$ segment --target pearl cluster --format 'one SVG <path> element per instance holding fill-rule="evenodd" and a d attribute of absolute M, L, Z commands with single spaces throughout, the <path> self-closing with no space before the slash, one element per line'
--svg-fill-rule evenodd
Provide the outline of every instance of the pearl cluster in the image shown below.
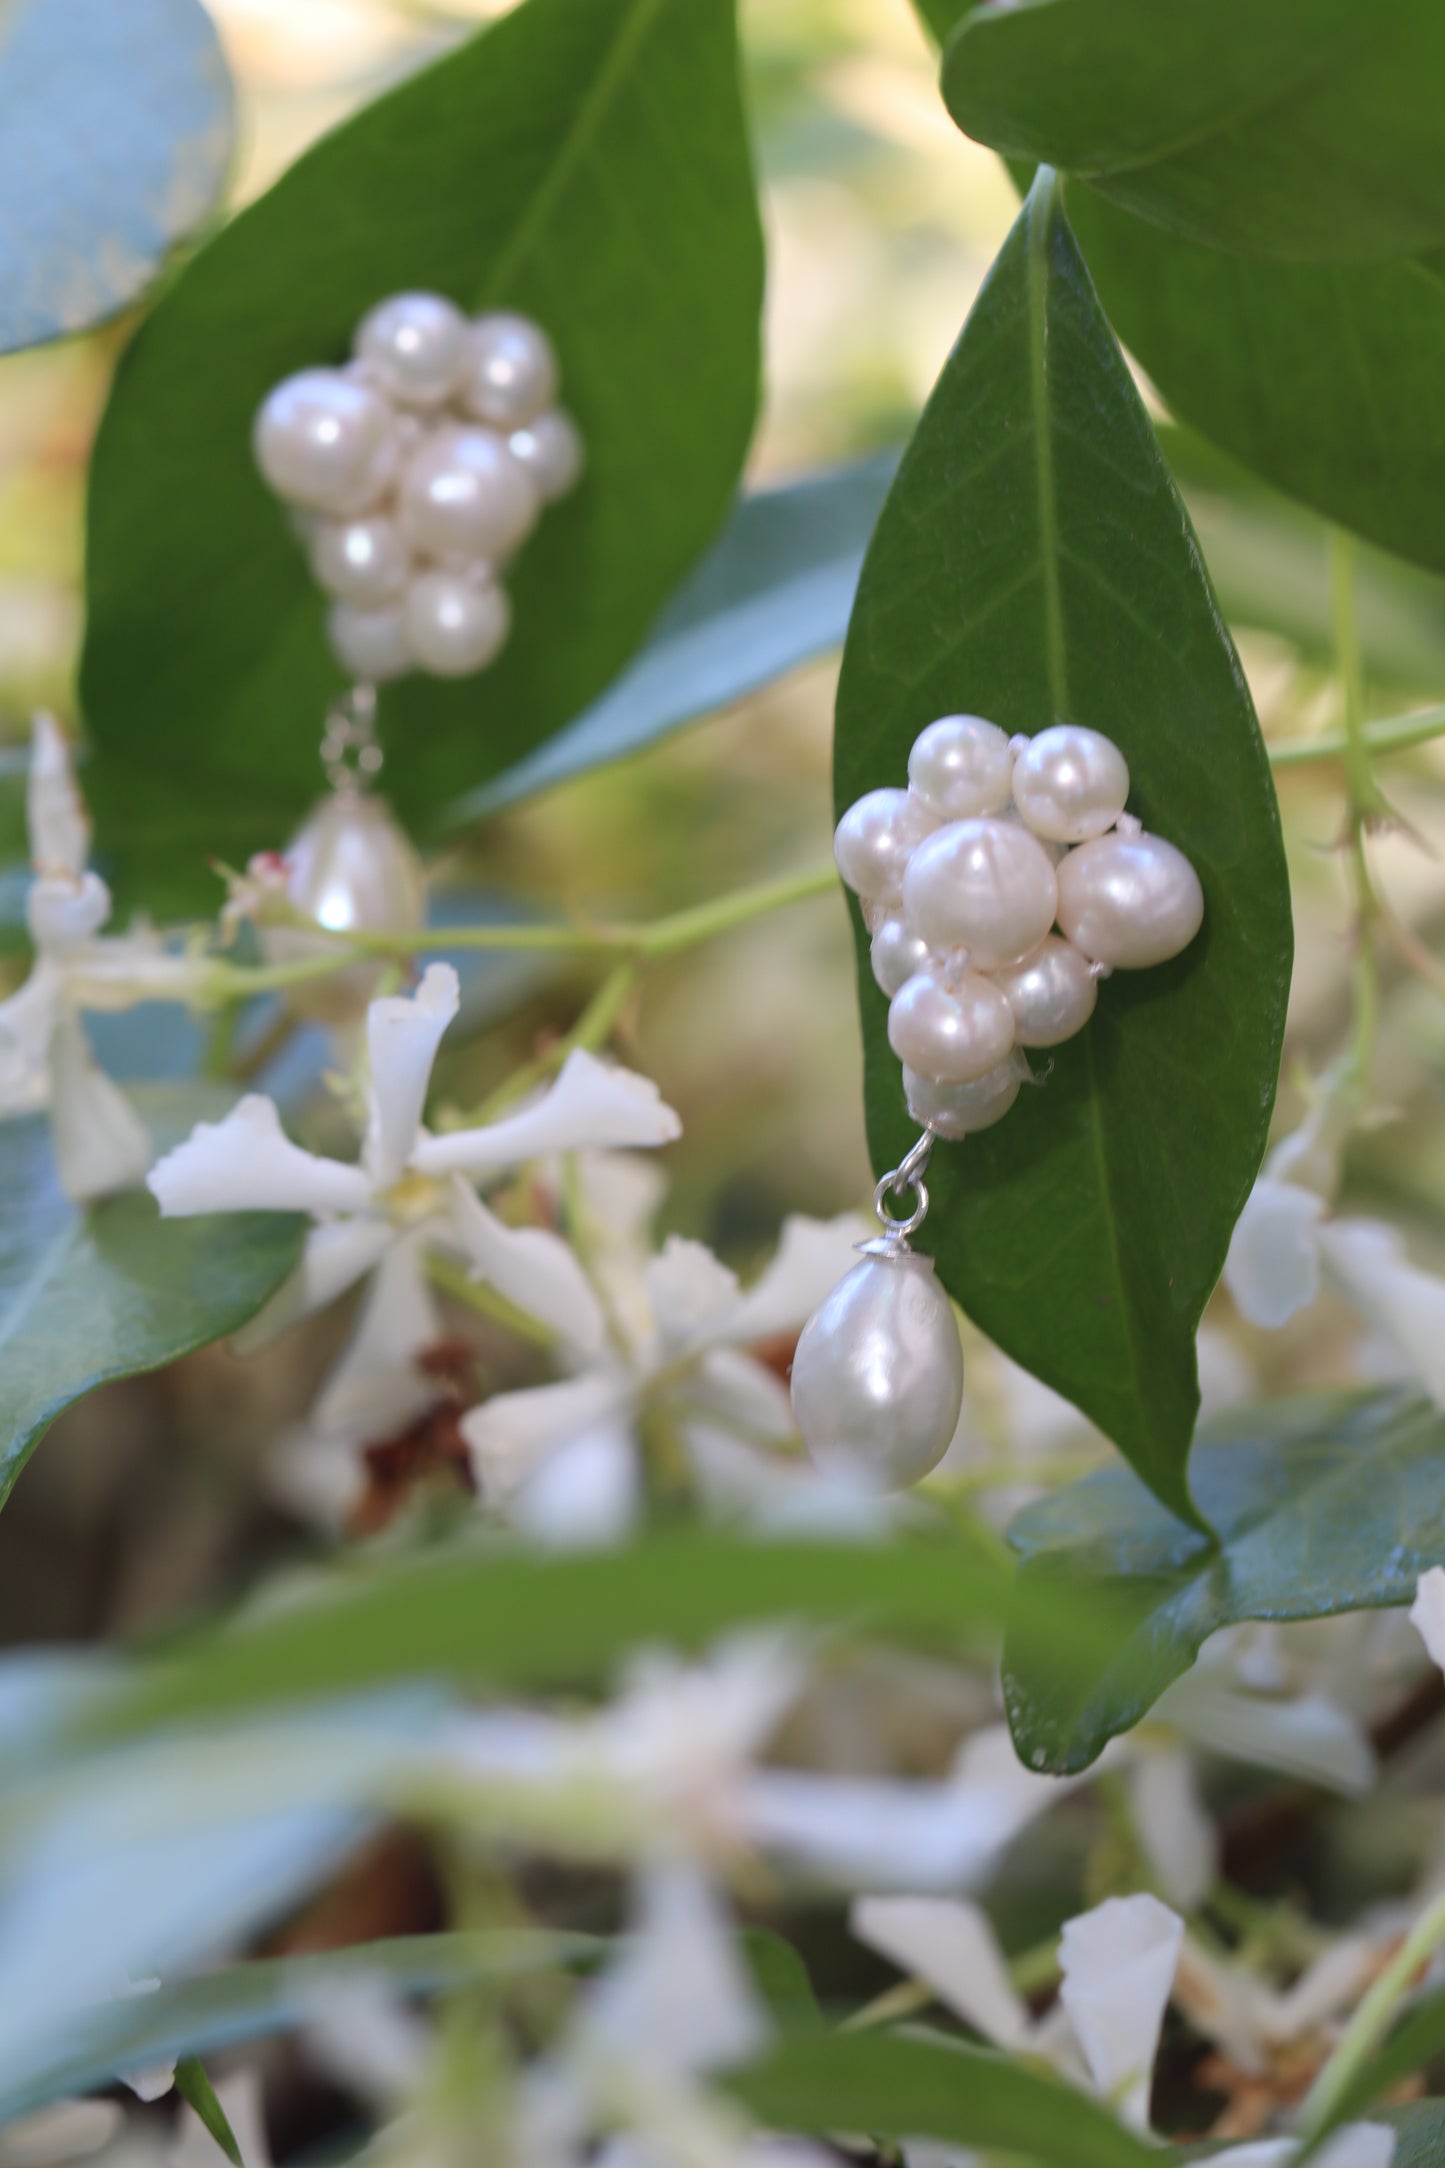
<path fill-rule="evenodd" d="M 1094 1011 L 1098 978 L 1115 969 L 1144 969 L 1181 953 L 1200 928 L 1204 900 L 1196 872 L 1181 852 L 1125 812 L 1130 777 L 1124 757 L 1108 737 L 1079 725 L 1057 724 L 1029 740 L 977 717 L 958 715 L 932 722 L 909 753 L 909 788 L 872 790 L 847 810 L 836 831 L 835 856 L 843 879 L 859 895 L 872 937 L 873 974 L 890 1000 L 888 1040 L 904 1066 L 905 1094 L 914 1120 L 950 1139 L 989 1127 L 1008 1112 L 1028 1071 L 1022 1049 L 1054 1047 L 1080 1031 Z"/>
<path fill-rule="evenodd" d="M 544 506 L 570 492 L 581 474 L 584 450 L 576 424 L 556 402 L 560 374 L 552 345 L 541 327 L 518 313 L 490 312 L 472 320 L 439 294 L 403 293 L 384 300 L 362 320 L 348 366 L 307 369 L 277 384 L 258 411 L 253 438 L 256 461 L 271 490 L 295 511 L 316 580 L 332 598 L 327 627 L 335 657 L 355 679 L 373 684 L 416 669 L 446 677 L 469 675 L 493 661 L 510 632 L 510 604 L 498 574 L 533 530 Z"/>

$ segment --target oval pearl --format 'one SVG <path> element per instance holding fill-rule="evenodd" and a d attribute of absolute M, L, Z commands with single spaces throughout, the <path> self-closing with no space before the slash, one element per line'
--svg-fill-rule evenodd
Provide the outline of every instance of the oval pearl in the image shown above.
<path fill-rule="evenodd" d="M 1054 868 L 1043 846 L 1026 830 L 1008 821 L 983 818 L 952 823 L 927 838 L 912 855 L 903 884 L 904 909 L 910 923 L 935 951 L 965 948 L 974 967 L 991 970 L 1014 963 L 1035 949 L 1054 923 L 1058 894 Z"/>
<path fill-rule="evenodd" d="M 841 877 L 850 888 L 872 903 L 895 904 L 900 900 L 904 873 L 913 851 L 936 825 L 935 818 L 910 791 L 884 787 L 868 793 L 846 811 L 835 830 L 834 855 Z"/>
<path fill-rule="evenodd" d="M 1056 1046 L 1076 1034 L 1089 1020 L 1097 1001 L 1098 982 L 1084 954 L 1061 937 L 1051 934 L 1030 957 L 1008 970 L 999 973 L 995 981 L 1014 1014 L 1016 1041 L 1022 1046 L 1040 1048 Z"/>
<path fill-rule="evenodd" d="M 940 1084 L 904 1066 L 903 1083 L 909 1111 L 915 1121 L 949 1139 L 958 1139 L 994 1125 L 1013 1107 L 1024 1077 L 1019 1061 L 1010 1057 L 971 1082 L 960 1084 Z"/>
<path fill-rule="evenodd" d="M 876 982 L 884 993 L 891 997 L 897 994 L 911 977 L 927 970 L 932 961 L 931 953 L 922 939 L 911 931 L 905 920 L 898 916 L 890 916 L 883 919 L 873 932 L 870 953 L 871 965 Z"/>
<path fill-rule="evenodd" d="M 425 409 L 442 404 L 458 389 L 469 358 L 469 322 L 460 310 L 443 296 L 423 292 L 398 294 L 383 301 L 364 318 L 355 336 L 354 353 L 387 396 L 403 404 Z"/>
<path fill-rule="evenodd" d="M 888 1022 L 888 1042 L 899 1059 L 918 1073 L 940 1083 L 968 1083 L 986 1074 L 1009 1054 L 1015 1039 L 1012 1011 L 995 984 L 977 973 L 964 972 L 946 988 L 926 971 L 911 978 L 891 1001 Z"/>
<path fill-rule="evenodd" d="M 331 932 L 418 933 L 426 921 L 427 879 L 420 859 L 383 797 L 345 788 L 318 804 L 285 851 L 287 899 L 295 909 Z M 385 965 L 362 963 L 319 980 L 287 989 L 287 1002 L 296 1012 L 330 1023 L 343 1023 L 359 1013 L 374 992 Z M 278 963 L 335 951 L 334 944 L 296 928 L 262 925 L 258 933 L 266 960 Z"/>
<path fill-rule="evenodd" d="M 1030 830 L 1054 842 L 1077 843 L 1104 835 L 1124 810 L 1129 792 L 1129 770 L 1122 754 L 1108 737 L 1080 725 L 1056 725 L 1036 735 L 1020 754 L 1013 770 L 1013 800 Z"/>
<path fill-rule="evenodd" d="M 334 370 L 312 369 L 287 378 L 270 393 L 257 414 L 252 444 L 259 469 L 272 490 L 287 503 L 343 517 L 364 511 L 377 501 L 391 480 L 397 455 L 392 413 L 378 393 Z"/>
<path fill-rule="evenodd" d="M 801 1333 L 792 1365 L 791 1398 L 798 1429 L 815 1464 L 825 1473 L 873 1489 L 901 1489 L 923 1477 L 942 1460 L 956 1429 L 962 1405 L 963 1361 L 958 1331 L 949 1301 L 936 1279 L 931 1259 L 907 1252 L 895 1257 L 866 1256 L 827 1296 Z"/>
<path fill-rule="evenodd" d="M 314 577 L 327 592 L 362 609 L 374 609 L 394 599 L 403 590 L 411 560 L 394 523 L 385 517 L 374 516 L 346 522 L 322 521 L 315 526 L 310 537 L 309 559 Z"/>
<path fill-rule="evenodd" d="M 432 674 L 449 677 L 471 675 L 493 660 L 506 640 L 511 624 L 510 606 L 504 590 L 494 581 L 437 570 L 421 574 L 410 583 L 402 609 L 406 645 L 416 665 Z"/>
<path fill-rule="evenodd" d="M 469 362 L 462 394 L 464 407 L 480 419 L 507 430 L 520 429 L 540 416 L 554 402 L 560 380 L 556 355 L 544 330 L 527 317 L 509 312 L 492 312 L 476 319 L 471 329 Z"/>
<path fill-rule="evenodd" d="M 581 434 L 571 415 L 558 407 L 539 415 L 536 420 L 508 435 L 509 450 L 531 476 L 544 502 L 555 502 L 574 489 L 583 471 L 585 456 Z"/>
<path fill-rule="evenodd" d="M 360 683 L 379 683 L 402 676 L 413 667 L 404 632 L 401 611 L 396 605 L 364 610 L 340 600 L 331 607 L 326 619 L 329 641 L 339 665 Z"/>
<path fill-rule="evenodd" d="M 1135 836 L 1109 834 L 1071 850 L 1058 869 L 1059 923 L 1070 940 L 1091 959 L 1115 968 L 1147 968 L 1176 956 L 1193 940 L 1203 920 L 1204 898 L 1198 877 L 1185 855 L 1162 837 L 1141 833 Z"/>
<path fill-rule="evenodd" d="M 455 427 L 436 430 L 405 463 L 399 490 L 398 519 L 404 538 L 421 554 L 438 558 L 493 562 L 505 559 L 528 537 L 539 515 L 540 501 L 535 484 L 509 451 L 505 439 L 488 429 Z"/>
<path fill-rule="evenodd" d="M 995 813 L 1008 805 L 1014 759 L 1008 735 L 997 726 L 979 717 L 959 715 L 942 718 L 928 726 L 915 741 L 909 756 L 908 773 L 914 789 L 940 820 L 951 821 Z"/>

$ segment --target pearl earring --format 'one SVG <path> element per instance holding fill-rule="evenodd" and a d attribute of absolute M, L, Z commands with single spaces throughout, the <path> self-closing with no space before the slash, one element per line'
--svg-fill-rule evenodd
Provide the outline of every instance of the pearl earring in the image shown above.
<path fill-rule="evenodd" d="M 808 1321 L 796 1347 L 790 1390 L 798 1429 L 818 1466 L 879 1489 L 903 1488 L 929 1472 L 947 1451 L 961 1412 L 964 1367 L 951 1307 L 929 1260 L 908 1245 L 929 1210 L 924 1176 L 937 1139 L 960 1139 L 1004 1119 L 1030 1074 L 1024 1049 L 1055 1047 L 1088 1025 L 1103 976 L 1164 962 L 1189 946 L 1203 921 L 1203 896 L 1196 872 L 1181 852 L 1126 812 L 1130 775 L 1122 752 L 1101 732 L 1063 723 L 1023 738 L 975 716 L 949 716 L 928 725 L 911 748 L 907 789 L 875 789 L 850 807 L 836 828 L 835 855 L 843 880 L 858 896 L 870 931 L 873 975 L 890 1001 L 887 1037 L 901 1063 L 905 1102 L 925 1134 L 873 1194 L 882 1236 L 859 1246 L 864 1256 Z M 913 1210 L 900 1219 L 888 1200 L 912 1194 Z"/>

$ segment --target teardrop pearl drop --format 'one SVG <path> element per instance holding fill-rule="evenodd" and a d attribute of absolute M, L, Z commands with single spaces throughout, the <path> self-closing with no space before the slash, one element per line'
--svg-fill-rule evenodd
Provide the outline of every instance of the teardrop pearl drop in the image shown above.
<path fill-rule="evenodd" d="M 960 1340 L 949 1301 L 936 1279 L 932 1259 L 906 1251 L 865 1256 L 833 1289 L 805 1326 L 794 1357 L 790 1389 L 795 1419 L 813 1462 L 826 1474 L 876 1490 L 900 1490 L 924 1476 L 943 1458 L 956 1429 L 962 1404 L 963 1364 Z"/>
<path fill-rule="evenodd" d="M 317 806 L 286 850 L 287 898 L 294 908 L 333 933 L 417 933 L 426 921 L 426 876 L 419 856 L 382 797 L 353 789 L 341 789 Z M 299 1013 L 333 1024 L 349 1022 L 365 1007 L 385 966 L 363 962 L 315 982 L 303 982 L 287 990 L 287 1003 Z M 261 943 L 266 960 L 277 963 L 336 952 L 336 944 L 298 928 L 262 926 Z"/>

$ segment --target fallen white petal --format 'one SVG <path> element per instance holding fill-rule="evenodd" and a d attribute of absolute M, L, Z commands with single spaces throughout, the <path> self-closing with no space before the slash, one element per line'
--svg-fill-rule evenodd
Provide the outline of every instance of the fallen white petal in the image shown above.
<path fill-rule="evenodd" d="M 352 1334 L 312 1408 L 311 1421 L 321 1435 L 349 1435 L 364 1443 L 391 1437 L 433 1405 L 442 1396 L 442 1388 L 420 1368 L 418 1358 L 443 1336 L 442 1317 L 426 1283 L 424 1268 L 425 1232 L 416 1231 L 392 1241 L 382 1254 Z"/>
<path fill-rule="evenodd" d="M 792 1214 L 785 1219 L 774 1258 L 743 1296 L 726 1324 L 727 1338 L 736 1342 L 759 1340 L 800 1329 L 836 1283 L 856 1264 L 855 1246 L 873 1232 L 858 1214 L 848 1213 L 827 1221 Z"/>
<path fill-rule="evenodd" d="M 657 1146 L 674 1141 L 682 1133 L 679 1119 L 649 1079 L 603 1062 L 584 1050 L 573 1050 L 552 1087 L 518 1113 L 481 1128 L 421 1139 L 412 1157 L 412 1164 L 423 1172 L 480 1175 L 499 1171 L 547 1154 L 586 1149 Z"/>
<path fill-rule="evenodd" d="M 1125 1777 L 1135 1824 L 1146 1854 L 1171 1903 L 1183 1911 L 1193 1910 L 1204 1901 L 1216 1879 L 1218 1861 L 1215 1825 L 1200 1797 L 1191 1754 L 1183 1746 L 1163 1746 L 1140 1751 L 1126 1766 Z"/>
<path fill-rule="evenodd" d="M 262 1095 L 247 1095 L 218 1123 L 199 1123 L 188 1140 L 163 1157 L 151 1171 L 148 1183 L 165 1216 L 191 1216 L 205 1213 L 256 1210 L 288 1210 L 322 1215 L 361 1210 L 371 1201 L 372 1184 L 364 1169 L 307 1153 L 286 1138 L 274 1102 Z"/>
<path fill-rule="evenodd" d="M 63 1188 L 72 1201 L 86 1203 L 139 1185 L 145 1178 L 154 1153 L 150 1137 L 129 1099 L 98 1065 L 78 1017 L 62 1012 L 51 1042 L 50 1111 L 57 1167 Z"/>
<path fill-rule="evenodd" d="M 1061 2000 L 1084 2055 L 1094 2086 L 1135 2130 L 1147 2130 L 1153 2064 L 1183 1939 L 1183 1920 L 1151 1895 L 1112 1898 L 1064 1925 L 1060 1942 Z"/>
<path fill-rule="evenodd" d="M 43 712 L 34 717 L 27 779 L 26 810 L 31 859 L 40 875 L 80 875 L 84 870 L 89 850 L 91 823 L 75 778 L 69 746 L 56 720 Z"/>
<path fill-rule="evenodd" d="M 414 995 L 378 998 L 368 1005 L 367 1038 L 370 1067 L 370 1119 L 363 1154 L 364 1162 L 378 1190 L 389 1188 L 404 1172 L 419 1134 L 432 1068 L 441 1038 L 459 1009 L 459 982 L 455 968 L 442 962 L 429 965 Z"/>
<path fill-rule="evenodd" d="M 243 1354 L 256 1351 L 336 1299 L 375 1266 L 396 1238 L 396 1229 L 378 1215 L 360 1214 L 354 1217 L 322 1222 L 308 1231 L 298 1265 L 255 1317 L 231 1337 L 234 1349 Z"/>
<path fill-rule="evenodd" d="M 1317 1299 L 1320 1283 L 1318 1235 L 1325 1208 L 1321 1197 L 1309 1190 L 1262 1175 L 1254 1186 L 1234 1230 L 1223 1272 L 1223 1281 L 1242 1316 L 1257 1326 L 1275 1330 Z"/>
<path fill-rule="evenodd" d="M 1438 1406 L 1445 1406 L 1445 1280 L 1410 1265 L 1398 1233 L 1384 1224 L 1360 1220 L 1337 1220 L 1321 1228 L 1318 1239 L 1323 1260 L 1330 1277 L 1358 1313 L 1392 1344 Z"/>
<path fill-rule="evenodd" d="M 606 1321 L 601 1303 L 570 1245 L 558 1234 L 536 1227 L 511 1228 L 494 1215 L 459 1176 L 451 1182 L 451 1224 L 459 1245 L 478 1276 L 518 1308 L 550 1328 L 582 1354 L 596 1354 L 606 1342 Z"/>
<path fill-rule="evenodd" d="M 1034 2028 L 1028 2010 L 1014 1989 L 990 1922 L 978 1906 L 955 1899 L 899 1896 L 858 1898 L 850 1909 L 849 1926 L 854 1937 L 890 1960 L 902 1973 L 926 1981 L 944 2004 L 995 2045 L 1012 2051 L 1023 2049 L 1031 2043 Z"/>
<path fill-rule="evenodd" d="M 1408 1614 L 1411 1623 L 1419 1633 L 1431 1660 L 1445 1671 L 1445 1567 L 1437 1565 L 1429 1568 L 1417 1580 L 1415 1597 Z"/>

